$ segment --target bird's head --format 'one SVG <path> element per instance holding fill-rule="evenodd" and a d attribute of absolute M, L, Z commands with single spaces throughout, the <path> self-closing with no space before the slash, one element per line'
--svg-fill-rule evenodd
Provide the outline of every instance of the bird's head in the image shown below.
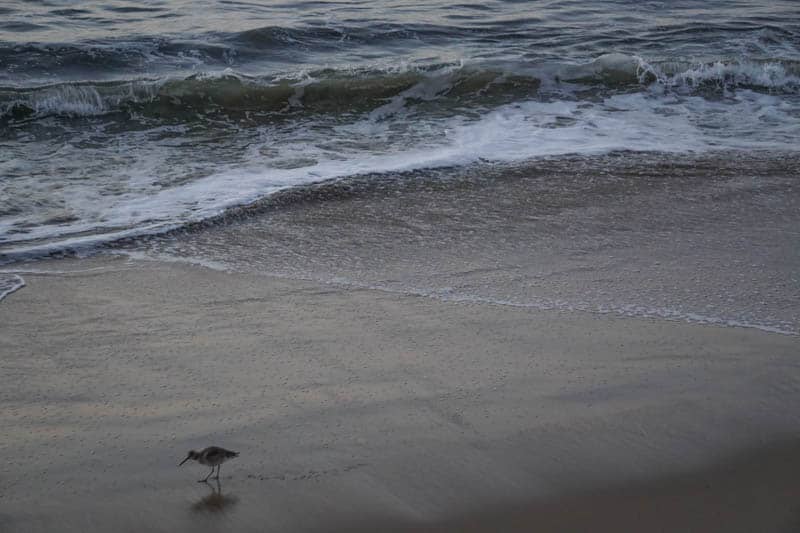
<path fill-rule="evenodd" d="M 198 459 L 199 455 L 198 451 L 190 450 L 187 455 L 187 457 L 178 465 L 181 466 L 187 461 L 191 459 L 194 460 Z"/>

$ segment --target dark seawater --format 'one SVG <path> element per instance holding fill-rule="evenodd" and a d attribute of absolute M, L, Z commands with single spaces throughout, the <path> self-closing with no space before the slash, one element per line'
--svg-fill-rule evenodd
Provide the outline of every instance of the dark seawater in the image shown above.
<path fill-rule="evenodd" d="M 90 2 L 9 0 L 0 5 L 0 261 L 9 269 L 31 258 L 107 250 L 191 260 L 219 266 L 449 298 L 568 310 L 574 309 L 759 327 L 788 333 L 800 331 L 798 152 L 800 145 L 800 9 L 795 1 L 369 2 L 106 1 Z M 1 286 L 16 287 L 23 281 L 5 274 Z"/>

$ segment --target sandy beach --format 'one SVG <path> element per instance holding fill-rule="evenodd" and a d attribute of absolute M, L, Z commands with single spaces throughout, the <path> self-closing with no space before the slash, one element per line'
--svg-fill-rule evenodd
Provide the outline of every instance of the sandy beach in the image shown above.
<path fill-rule="evenodd" d="M 0 481 L 0 533 L 230 533 L 799 532 L 800 518 L 800 13 L 796 0 L 658 2 L 446 1 L 246 2 L 226 0 L 107 0 L 87 2 L 4 0 L 0 5 Z M 211 445 L 240 453 L 221 467 L 220 481 L 202 482 L 210 468 L 184 458 Z"/>
<path fill-rule="evenodd" d="M 0 471 L 0 528 L 3 532 L 76 531 L 750 531 L 794 531 L 800 526 L 800 484 L 797 480 L 800 383 L 798 337 L 748 329 L 466 303 L 258 275 L 222 272 L 196 266 L 113 258 L 52 261 L 20 273 L 28 285 L 0 301 L 0 388 L 3 467 Z M 193 463 L 177 468 L 187 451 L 212 444 L 239 451 L 242 456 L 223 466 L 220 486 L 197 483 L 208 470 Z"/>

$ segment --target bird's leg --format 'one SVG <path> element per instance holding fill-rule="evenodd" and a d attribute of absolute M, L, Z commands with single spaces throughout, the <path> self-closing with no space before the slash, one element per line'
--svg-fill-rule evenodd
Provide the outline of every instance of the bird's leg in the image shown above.
<path fill-rule="evenodd" d="M 219 477 L 221 465 L 220 463 L 216 468 L 217 468 L 217 474 L 215 478 L 215 479 L 219 480 Z M 213 469 L 212 470 L 213 472 Z"/>
<path fill-rule="evenodd" d="M 207 481 L 213 472 L 214 471 L 214 467 L 213 466 L 210 473 L 209 471 L 209 473 L 205 479 L 197 481 L 200 482 L 207 482 Z"/>

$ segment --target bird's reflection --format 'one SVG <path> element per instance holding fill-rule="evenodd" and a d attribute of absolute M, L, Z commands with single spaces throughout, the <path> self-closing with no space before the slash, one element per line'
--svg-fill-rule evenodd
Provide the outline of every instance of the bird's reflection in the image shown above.
<path fill-rule="evenodd" d="M 197 512 L 220 513 L 224 512 L 237 503 L 238 499 L 235 496 L 223 494 L 219 480 L 214 483 L 205 483 L 211 491 L 211 493 L 200 499 L 192 505 L 192 509 Z"/>

